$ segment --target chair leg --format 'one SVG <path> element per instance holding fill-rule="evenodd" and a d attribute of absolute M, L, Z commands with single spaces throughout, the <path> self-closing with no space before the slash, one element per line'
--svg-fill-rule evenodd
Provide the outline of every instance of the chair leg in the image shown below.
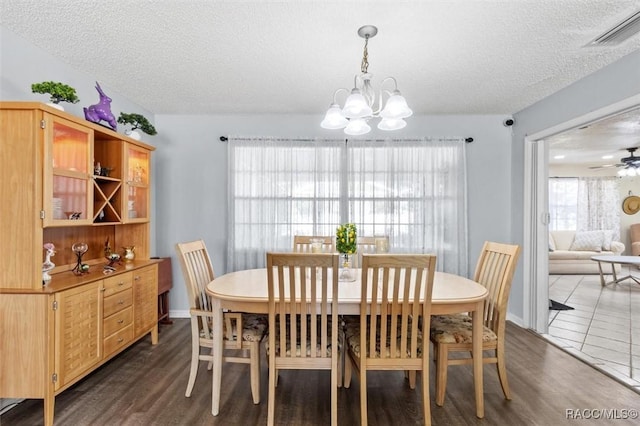
<path fill-rule="evenodd" d="M 360 369 L 360 399 L 361 421 L 361 426 L 367 426 L 368 422 L 367 409 L 367 392 L 366 369 L 361 362 Z"/>
<path fill-rule="evenodd" d="M 191 360 L 190 373 L 186 391 L 185 393 L 185 397 L 190 397 L 194 386 L 198 370 L 199 362 L 200 349 L 199 340 L 198 319 L 193 317 L 191 318 L 192 344 L 192 349 Z"/>
<path fill-rule="evenodd" d="M 505 361 L 504 350 L 504 342 L 499 342 L 496 350 L 497 366 L 498 374 L 501 385 L 506 400 L 511 400 L 511 395 L 507 377 L 506 365 Z"/>
<path fill-rule="evenodd" d="M 415 389 L 416 381 L 416 377 L 417 373 L 416 370 L 410 370 L 409 372 L 405 371 L 405 375 L 408 375 L 408 377 L 410 389 Z"/>
<path fill-rule="evenodd" d="M 270 360 L 269 365 L 269 377 L 268 400 L 268 411 L 267 426 L 274 426 L 275 422 L 275 396 L 277 381 L 277 371 L 275 367 L 275 363 Z M 273 357 L 273 354 L 270 355 Z"/>
<path fill-rule="evenodd" d="M 352 374 L 352 362 L 350 357 L 347 353 L 347 355 L 344 355 L 345 360 L 344 361 L 344 386 L 345 388 L 349 388 L 350 386 Z"/>
<path fill-rule="evenodd" d="M 260 402 L 260 346 L 260 342 L 251 342 L 251 346 L 249 350 L 250 365 L 251 388 L 253 399 L 254 404 L 259 404 Z"/>
<path fill-rule="evenodd" d="M 337 358 L 332 361 L 336 362 L 335 369 L 332 368 L 331 373 L 331 425 L 336 426 L 338 423 L 338 389 L 341 376 L 339 376 L 339 371 L 340 355 Z"/>
<path fill-rule="evenodd" d="M 429 386 L 429 376 L 430 378 L 429 369 L 429 362 L 428 358 L 423 361 L 423 365 L 421 381 L 422 383 L 422 395 L 424 422 L 425 426 L 431 425 L 430 397 Z M 414 375 L 415 377 L 415 371 L 413 371 Z"/>
<path fill-rule="evenodd" d="M 436 374 L 436 405 L 441 406 L 444 404 L 445 395 L 447 379 L 448 359 L 448 348 L 446 344 L 438 343 L 435 347 L 437 353 Z"/>

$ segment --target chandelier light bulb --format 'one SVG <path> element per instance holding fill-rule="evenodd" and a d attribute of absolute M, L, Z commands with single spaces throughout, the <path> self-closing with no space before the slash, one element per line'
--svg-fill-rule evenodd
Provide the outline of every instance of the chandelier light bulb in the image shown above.
<path fill-rule="evenodd" d="M 406 127 L 407 123 L 401 118 L 383 118 L 379 123 L 377 127 L 381 130 L 389 131 L 402 129 L 402 128 Z"/>
<path fill-rule="evenodd" d="M 371 116 L 373 112 L 371 108 L 367 103 L 364 97 L 361 93 L 359 89 L 354 88 L 349 96 L 346 101 L 342 112 L 344 116 L 351 119 L 360 118 Z"/>
<path fill-rule="evenodd" d="M 627 170 L 627 176 L 636 176 L 638 173 L 636 169 L 637 168 L 631 167 Z"/>
<path fill-rule="evenodd" d="M 347 126 L 349 122 L 343 115 L 339 105 L 335 103 L 332 103 L 327 111 L 324 119 L 321 123 L 321 127 L 327 129 L 341 129 Z"/>
<path fill-rule="evenodd" d="M 397 89 L 392 94 L 387 101 L 384 109 L 380 112 L 380 116 L 384 118 L 390 118 L 397 119 L 409 117 L 413 114 L 412 110 L 409 108 L 405 99 Z"/>
<path fill-rule="evenodd" d="M 371 128 L 364 119 L 360 118 L 351 119 L 348 124 L 344 130 L 344 134 L 345 133 L 352 136 L 356 136 L 366 134 L 370 132 Z"/>

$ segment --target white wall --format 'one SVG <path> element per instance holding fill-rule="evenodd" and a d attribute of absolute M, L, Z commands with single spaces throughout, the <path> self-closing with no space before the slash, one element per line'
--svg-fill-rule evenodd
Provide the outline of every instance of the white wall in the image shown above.
<path fill-rule="evenodd" d="M 640 51 L 635 51 L 612 64 L 586 77 L 558 92 L 515 114 L 514 134 L 512 148 L 512 164 L 513 174 L 511 208 L 514 213 L 511 234 L 516 242 L 523 244 L 524 216 L 515 212 L 524 212 L 523 190 L 524 186 L 524 154 L 525 150 L 524 143 L 525 137 L 584 116 L 592 112 L 636 96 L 640 94 Z M 522 317 L 525 303 L 529 303 L 529 294 L 523 294 L 522 269 L 519 268 L 512 290 L 509 308 L 510 313 Z"/>

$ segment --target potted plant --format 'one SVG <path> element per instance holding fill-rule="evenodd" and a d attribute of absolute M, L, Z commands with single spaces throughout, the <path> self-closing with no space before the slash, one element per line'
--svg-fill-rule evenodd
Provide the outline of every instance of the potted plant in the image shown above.
<path fill-rule="evenodd" d="M 31 84 L 32 93 L 49 94 L 50 96 L 50 102 L 48 104 L 58 109 L 63 110 L 65 109 L 58 103 L 62 102 L 77 103 L 79 99 L 74 88 L 60 82 L 48 81 Z"/>
<path fill-rule="evenodd" d="M 121 113 L 117 121 L 121 124 L 129 124 L 132 128 L 124 133 L 128 135 L 134 139 L 140 140 L 140 134 L 135 130 L 139 129 L 143 132 L 149 135 L 153 135 L 157 134 L 157 132 L 153 125 L 142 115 L 134 113 Z"/>

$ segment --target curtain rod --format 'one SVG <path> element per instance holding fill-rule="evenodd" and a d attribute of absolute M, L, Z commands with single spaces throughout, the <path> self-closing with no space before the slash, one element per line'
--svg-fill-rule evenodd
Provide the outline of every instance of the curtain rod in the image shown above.
<path fill-rule="evenodd" d="M 293 141 L 304 142 L 311 142 L 315 140 L 313 139 L 297 139 L 293 138 L 295 139 L 289 139 Z M 228 137 L 226 136 L 220 136 L 219 140 L 222 142 L 226 142 L 228 141 Z M 470 143 L 474 141 L 475 140 L 471 137 L 464 138 L 466 143 Z M 375 140 L 378 141 L 384 141 L 382 140 Z"/>

